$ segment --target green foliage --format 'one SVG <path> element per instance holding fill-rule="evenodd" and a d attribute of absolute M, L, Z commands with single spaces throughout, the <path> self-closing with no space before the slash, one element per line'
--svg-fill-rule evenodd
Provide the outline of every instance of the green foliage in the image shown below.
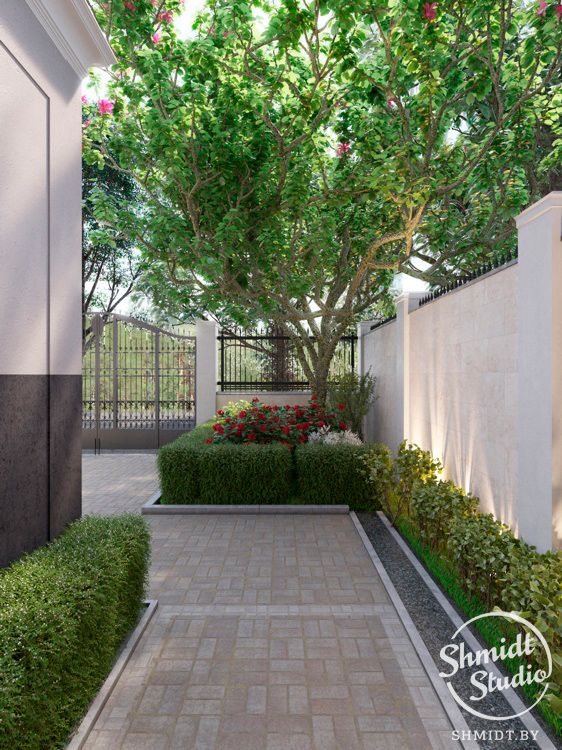
<path fill-rule="evenodd" d="M 371 496 L 375 505 L 379 506 L 389 518 L 393 516 L 395 501 L 395 484 L 394 467 L 391 450 L 381 443 L 369 447 L 368 451 L 360 456 L 361 465 L 360 470 L 371 488 Z"/>
<path fill-rule="evenodd" d="M 207 447 L 206 440 L 212 440 L 212 425 L 214 421 L 199 426 L 179 437 L 174 441 L 160 448 L 157 458 L 157 462 L 163 503 L 177 503 L 194 502 L 200 497 L 201 491 L 199 478 L 200 474 L 200 458 L 202 451 Z"/>
<path fill-rule="evenodd" d="M 188 314 L 205 309 L 225 320 L 243 323 L 258 319 L 275 322 L 298 339 L 300 362 L 322 402 L 335 343 L 354 320 L 387 303 L 394 271 L 405 270 L 432 278 L 454 274 L 476 240 L 479 254 L 491 252 L 482 241 L 514 242 L 513 217 L 534 193 L 536 162 L 559 163 L 560 26 L 552 3 L 543 17 L 525 0 L 510 3 L 457 0 L 439 4 L 436 19 L 424 17 L 423 3 L 403 0 L 310 3 L 291 0 L 207 2 L 189 38 L 179 38 L 173 23 L 163 22 L 150 0 L 121 1 L 91 0 L 98 18 L 108 34 L 119 61 L 112 71 L 108 94 L 114 103 L 113 113 L 98 114 L 94 102 L 87 109 L 85 157 L 90 164 L 112 159 L 143 186 L 144 210 L 138 215 L 126 206 L 110 218 L 117 231 L 135 235 L 149 261 L 146 282 L 158 304 Z M 530 148 L 542 117 L 549 132 L 537 153 Z M 173 15 L 181 12 L 180 0 L 168 0 L 165 7 Z M 430 263 L 422 274 L 416 259 Z"/>
<path fill-rule="evenodd" d="M 228 402 L 222 409 L 217 412 L 217 416 L 221 418 L 216 421 L 224 421 L 224 418 L 230 418 L 237 417 L 241 410 L 249 411 L 252 407 L 253 403 L 244 399 L 235 402 L 233 401 Z"/>
<path fill-rule="evenodd" d="M 419 530 L 422 543 L 433 548 L 441 548 L 445 540 L 453 520 L 475 514 L 478 506 L 478 500 L 465 492 L 451 482 L 430 480 L 425 482 L 416 482 L 413 487 L 411 499 L 411 510 L 412 516 Z"/>
<path fill-rule="evenodd" d="M 200 454 L 199 463 L 200 501 L 206 504 L 276 504 L 288 502 L 292 488 L 292 461 L 291 452 L 288 447 L 278 444 L 259 445 L 222 443 L 222 444 L 209 446 Z"/>
<path fill-rule="evenodd" d="M 515 587 L 521 596 L 510 601 L 504 598 L 502 608 L 507 611 L 519 611 L 522 615 L 536 624 L 545 636 L 549 644 L 560 644 L 560 607 L 555 603 L 560 601 L 560 561 L 556 554 L 548 553 L 537 557 L 549 560 L 549 569 L 541 571 L 541 577 L 530 590 L 519 590 L 518 581 L 522 575 L 523 586 L 529 581 L 524 572 L 511 568 L 509 587 Z M 435 549 L 436 545 L 424 545 L 421 541 L 415 525 L 402 518 L 398 523 L 400 531 L 433 576 L 467 619 L 489 611 L 489 607 L 478 597 L 468 593 L 455 565 L 442 553 Z M 560 694 L 562 657 L 555 651 L 553 655 L 554 669 L 550 686 L 551 692 L 539 703 L 538 708 L 559 736 L 562 736 L 562 712 L 560 708 L 561 699 Z M 502 638 L 514 639 L 515 627 L 497 618 L 485 618 L 476 621 L 473 625 L 481 634 L 488 645 L 499 648 L 502 644 Z M 538 603 L 543 599 L 543 608 L 557 619 L 557 631 L 549 634 L 548 629 L 543 626 L 543 615 L 532 615 L 532 609 L 522 612 L 519 606 L 525 597 Z M 523 685 L 522 689 L 532 703 L 536 701 L 543 688 L 533 683 Z M 521 664 L 526 665 L 519 659 L 511 659 L 503 662 L 512 674 L 516 674 Z M 524 566 L 529 562 L 525 554 L 522 559 Z M 544 593 L 540 596 L 541 588 Z"/>
<path fill-rule="evenodd" d="M 355 508 L 379 508 L 370 485 L 361 468 L 359 458 L 371 450 L 368 446 L 309 444 L 300 445 L 293 451 L 283 444 L 247 444 L 225 443 L 211 445 L 207 443 L 213 431 L 208 424 L 200 426 L 160 449 L 158 457 L 162 503 L 248 504 L 255 503 L 282 503 L 293 502 L 317 504 L 348 504 Z"/>
<path fill-rule="evenodd" d="M 302 503 L 319 504 L 348 504 L 355 509 L 378 509 L 378 503 L 374 500 L 371 487 L 361 468 L 360 458 L 366 455 L 371 450 L 369 446 L 310 444 L 304 444 L 295 448 L 296 473 L 299 499 Z"/>
<path fill-rule="evenodd" d="M 54 542 L 21 559 L 0 575 L 0 749 L 55 750 L 61 747 L 75 724 L 81 717 L 110 669 L 120 644 L 139 616 L 146 583 L 150 543 L 147 526 L 140 515 L 128 515 L 108 518 L 87 517 L 75 523 Z"/>
<path fill-rule="evenodd" d="M 84 161 L 82 173 L 83 216 L 82 249 L 83 289 L 83 315 L 92 310 L 110 312 L 133 292 L 141 274 L 143 263 L 134 238 L 134 232 L 117 229 L 118 215 L 128 210 L 133 216 L 140 211 L 141 195 L 136 182 L 130 174 L 113 168 L 108 160 L 101 159 L 101 163 Z M 84 340 L 89 332 L 84 330 Z"/>
<path fill-rule="evenodd" d="M 327 400 L 327 406 L 333 410 L 337 408 L 337 404 L 342 404 L 346 407 L 342 413 L 343 418 L 352 431 L 362 436 L 362 424 L 375 397 L 376 378 L 369 373 L 361 375 L 352 372 L 340 376 L 336 381 L 328 381 Z"/>
<path fill-rule="evenodd" d="M 562 555 L 551 552 L 540 554 L 522 540 L 515 537 L 509 528 L 498 521 L 490 514 L 478 513 L 477 500 L 449 481 L 437 481 L 441 464 L 420 448 L 402 443 L 393 462 L 389 450 L 379 446 L 363 457 L 366 473 L 383 509 L 401 530 L 406 529 L 408 538 L 424 560 L 440 560 L 436 567 L 440 579 L 453 591 L 460 587 L 470 607 L 477 601 L 483 612 L 498 606 L 502 610 L 519 612 L 539 628 L 550 646 L 555 664 L 548 698 L 550 705 L 545 714 L 551 719 L 562 703 L 560 688 L 562 671 Z M 543 651 L 538 650 L 537 665 L 546 669 Z M 560 731 L 560 723 L 553 723 Z"/>
<path fill-rule="evenodd" d="M 409 515 L 411 510 L 411 499 L 414 486 L 418 483 L 423 483 L 435 480 L 442 467 L 439 461 L 432 458 L 430 452 L 422 450 L 419 446 L 408 444 L 403 440 L 398 449 L 395 460 L 392 459 L 389 449 L 381 445 L 376 445 L 363 457 L 364 471 L 375 495 L 392 524 L 400 517 L 405 514 Z"/>

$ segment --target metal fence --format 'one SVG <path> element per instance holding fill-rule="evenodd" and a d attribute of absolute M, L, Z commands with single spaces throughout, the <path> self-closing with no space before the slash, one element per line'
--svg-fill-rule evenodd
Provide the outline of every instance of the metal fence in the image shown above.
<path fill-rule="evenodd" d="M 219 379 L 217 384 L 222 392 L 237 391 L 241 392 L 264 391 L 300 391 L 310 389 L 310 384 L 297 357 L 295 346 L 289 337 L 274 329 L 265 332 L 253 331 L 241 331 L 223 332 L 218 336 L 219 346 Z M 335 378 L 356 369 L 356 353 L 357 335 L 349 335 L 343 336 L 338 344 L 330 370 L 330 377 Z"/>
<path fill-rule="evenodd" d="M 107 448 L 155 448 L 170 441 L 195 425 L 195 338 L 172 333 L 135 319 L 115 314 L 94 313 L 85 317 L 84 323 L 82 396 L 83 408 L 83 447 L 96 449 Z"/>

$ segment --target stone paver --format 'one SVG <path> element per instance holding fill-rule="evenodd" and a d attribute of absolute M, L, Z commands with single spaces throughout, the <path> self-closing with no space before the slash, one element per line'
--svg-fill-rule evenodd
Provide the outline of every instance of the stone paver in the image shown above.
<path fill-rule="evenodd" d="M 158 480 L 156 468 L 156 453 L 110 453 L 98 455 L 91 453 L 84 453 L 82 463 L 82 492 L 83 514 L 94 514 L 111 515 L 117 513 L 140 511 L 141 506 L 158 490 Z"/>
<path fill-rule="evenodd" d="M 149 516 L 153 542 L 150 594 L 160 605 L 85 745 L 86 750 L 299 750 L 420 750 L 458 747 L 451 739 L 451 726 L 395 610 L 349 516 L 221 516 Z M 139 509 L 155 488 L 154 456 L 85 456 L 89 513 Z"/>

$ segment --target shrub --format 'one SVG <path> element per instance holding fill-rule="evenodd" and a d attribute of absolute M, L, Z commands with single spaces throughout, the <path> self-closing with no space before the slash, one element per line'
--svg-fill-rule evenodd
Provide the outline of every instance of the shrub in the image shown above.
<path fill-rule="evenodd" d="M 337 409 L 339 404 L 343 404 L 345 408 L 342 412 L 343 419 L 347 422 L 355 433 L 362 435 L 362 425 L 371 405 L 375 399 L 374 395 L 376 382 L 376 378 L 369 373 L 360 376 L 353 372 L 349 372 L 339 377 L 337 381 L 329 381 L 327 392 L 327 405 L 333 410 Z"/>
<path fill-rule="evenodd" d="M 365 470 L 391 520 L 396 522 L 425 560 L 430 560 L 436 570 L 447 571 L 440 579 L 454 592 L 456 585 L 450 584 L 452 575 L 470 602 L 476 602 L 483 612 L 498 607 L 507 611 L 517 611 L 536 625 L 545 636 L 553 655 L 554 667 L 548 698 L 551 709 L 540 706 L 558 732 L 561 724 L 554 718 L 562 709 L 560 686 L 562 674 L 562 558 L 560 553 L 549 552 L 540 554 L 522 540 L 515 537 L 509 528 L 490 515 L 477 512 L 477 500 L 450 482 L 436 480 L 441 464 L 432 459 L 429 453 L 403 442 L 393 463 L 389 451 L 378 446 L 364 457 Z M 536 659 L 538 668 L 546 668 L 543 651 L 539 648 Z"/>
<path fill-rule="evenodd" d="M 313 396 L 307 406 L 295 405 L 282 406 L 263 404 L 256 399 L 249 410 L 243 409 L 236 416 L 228 417 L 218 412 L 218 420 L 213 426 L 213 438 L 211 442 L 220 443 L 253 443 L 266 444 L 277 442 L 292 446 L 306 442 L 311 434 L 327 426 L 333 431 L 345 431 L 348 427 L 340 412 L 346 407 L 341 403 L 341 409 L 332 412 L 321 409 L 316 399 Z"/>
<path fill-rule="evenodd" d="M 432 480 L 425 482 L 416 482 L 412 488 L 411 509 L 412 516 L 419 530 L 422 544 L 433 549 L 442 548 L 453 519 L 473 515 L 477 511 L 478 500 L 469 495 L 449 481 L 437 481 Z"/>
<path fill-rule="evenodd" d="M 442 467 L 438 460 L 434 460 L 428 451 L 424 451 L 416 445 L 410 445 L 403 441 L 398 448 L 396 459 L 392 460 L 392 454 L 386 446 L 378 445 L 372 446 L 363 458 L 363 472 L 371 485 L 375 496 L 379 501 L 384 511 L 393 525 L 402 515 L 410 515 L 412 491 L 415 483 L 434 480 Z"/>
<path fill-rule="evenodd" d="M 138 619 L 145 588 L 149 550 L 149 532 L 142 517 L 129 515 L 106 518 L 87 517 L 75 523 L 57 540 L 18 561 L 0 575 L 0 745 L 2 749 L 48 750 L 61 747 L 74 725 L 81 717 L 110 669 L 121 642 Z"/>
<path fill-rule="evenodd" d="M 206 447 L 206 442 L 211 439 L 212 431 L 211 427 L 208 423 L 199 426 L 190 432 L 184 434 L 171 443 L 164 446 L 159 450 L 157 459 L 163 503 L 184 503 L 188 501 L 194 502 L 200 496 L 199 471 L 200 456 Z"/>
<path fill-rule="evenodd" d="M 309 443 L 295 448 L 295 459 L 299 501 L 303 503 L 318 504 L 347 504 L 356 509 L 366 508 L 373 509 L 379 507 L 373 499 L 372 488 L 362 469 L 360 458 L 370 450 L 370 446 L 336 445 L 315 444 Z"/>
<path fill-rule="evenodd" d="M 286 503 L 292 493 L 292 457 L 287 447 L 280 444 L 262 445 L 242 445 L 223 443 L 225 444 L 208 446 L 206 450 L 200 452 L 198 457 L 200 497 L 202 503 L 215 504 L 249 504 Z"/>

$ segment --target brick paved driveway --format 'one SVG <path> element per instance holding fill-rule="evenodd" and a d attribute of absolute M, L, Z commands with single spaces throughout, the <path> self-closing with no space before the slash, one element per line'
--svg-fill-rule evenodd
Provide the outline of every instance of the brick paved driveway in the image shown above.
<path fill-rule="evenodd" d="M 153 548 L 150 597 L 159 599 L 158 609 L 87 742 L 86 750 L 213 750 L 419 750 L 458 747 L 451 739 L 450 723 L 349 516 L 286 516 L 187 516 L 151 517 Z M 85 512 L 109 512 L 139 508 L 155 489 L 155 456 L 115 454 L 106 456 L 85 456 Z"/>

